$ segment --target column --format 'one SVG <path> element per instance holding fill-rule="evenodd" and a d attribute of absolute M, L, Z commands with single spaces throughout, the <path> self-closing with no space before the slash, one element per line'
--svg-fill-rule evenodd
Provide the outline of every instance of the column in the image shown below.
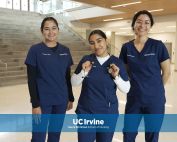
<path fill-rule="evenodd" d="M 177 71 L 177 20 L 176 23 L 176 29 L 175 40 L 176 38 L 175 43 L 175 50 L 174 48 L 175 54 L 174 53 L 175 58 L 175 71 Z"/>
<path fill-rule="evenodd" d="M 90 29 L 86 29 L 86 35 L 85 38 L 87 42 L 88 40 L 88 38 L 92 30 Z"/>
<path fill-rule="evenodd" d="M 110 44 L 111 46 L 109 47 L 111 47 L 109 51 L 110 51 L 110 54 L 115 55 L 115 32 L 111 32 L 110 39 L 109 37 Z"/>
<path fill-rule="evenodd" d="M 62 10 L 63 8 L 63 4 L 62 0 L 55 0 L 56 8 L 56 10 Z"/>

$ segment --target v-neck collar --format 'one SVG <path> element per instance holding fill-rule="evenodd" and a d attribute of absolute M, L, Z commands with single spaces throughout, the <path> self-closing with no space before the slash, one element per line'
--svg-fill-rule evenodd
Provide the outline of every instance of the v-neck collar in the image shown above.
<path fill-rule="evenodd" d="M 148 38 L 144 45 L 143 49 L 139 52 L 136 47 L 134 43 L 134 40 L 132 40 L 132 43 L 133 47 L 138 54 L 143 54 L 145 51 L 147 47 L 148 49 L 148 46 L 147 46 L 150 39 L 151 38 Z"/>
<path fill-rule="evenodd" d="M 98 66 L 104 66 L 108 63 L 106 62 L 110 62 L 109 61 L 112 57 L 112 55 L 109 55 L 111 56 L 107 59 L 109 60 L 107 60 L 101 65 L 98 60 L 95 54 L 93 54 L 94 58 L 94 59 L 97 63 L 98 64 L 100 65 Z"/>

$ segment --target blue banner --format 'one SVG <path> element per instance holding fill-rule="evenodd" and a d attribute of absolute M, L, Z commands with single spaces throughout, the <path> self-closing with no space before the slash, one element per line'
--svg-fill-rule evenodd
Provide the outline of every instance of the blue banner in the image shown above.
<path fill-rule="evenodd" d="M 0 132 L 43 132 L 47 131 L 52 132 L 56 132 L 60 131 L 67 132 L 96 132 L 94 131 L 101 132 L 138 132 L 136 131 L 142 132 L 146 131 L 147 132 L 177 132 L 177 114 L 155 114 L 151 115 L 143 114 L 134 115 L 136 114 L 131 115 L 115 114 L 78 114 L 80 115 L 72 114 L 61 114 L 57 115 L 51 114 L 33 115 L 29 114 L 1 114 L 0 117 Z"/>

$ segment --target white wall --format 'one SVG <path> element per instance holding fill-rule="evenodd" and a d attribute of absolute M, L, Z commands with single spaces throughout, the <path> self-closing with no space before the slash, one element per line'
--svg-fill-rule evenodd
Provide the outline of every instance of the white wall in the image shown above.
<path fill-rule="evenodd" d="M 109 15 L 116 14 L 118 14 L 123 13 L 115 10 L 113 10 L 109 9 L 100 7 L 90 7 L 88 8 L 83 9 L 79 10 L 76 10 L 71 12 L 67 12 L 73 17 L 75 18 L 72 20 L 77 20 L 86 18 L 90 18 Z"/>
<path fill-rule="evenodd" d="M 177 48 L 176 45 L 176 37 L 175 33 L 161 33 L 157 34 L 150 34 L 149 37 L 157 39 L 162 41 L 163 42 L 171 42 L 172 44 L 172 57 L 171 60 L 173 64 L 175 61 L 175 49 Z"/>
<path fill-rule="evenodd" d="M 115 48 L 116 46 L 115 53 L 116 51 L 115 55 L 119 55 L 121 48 L 124 43 L 129 41 L 129 40 L 133 39 L 133 36 L 124 36 L 116 35 L 115 38 Z"/>

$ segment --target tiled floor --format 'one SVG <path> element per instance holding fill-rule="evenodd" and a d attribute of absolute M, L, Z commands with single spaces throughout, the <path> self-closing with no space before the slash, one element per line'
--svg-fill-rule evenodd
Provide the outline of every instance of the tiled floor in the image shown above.
<path fill-rule="evenodd" d="M 20 85 L 5 87 L 1 87 L 0 90 L 0 113 L 3 114 L 27 114 L 31 113 L 31 106 L 29 102 L 29 98 L 27 85 L 26 84 L 24 85 Z M 177 114 L 177 104 L 176 97 L 177 87 L 176 89 L 177 83 L 177 72 L 172 72 L 172 76 L 169 81 L 165 88 L 166 88 L 166 96 L 167 100 L 166 107 L 166 113 L 168 113 Z M 0 142 L 30 142 L 31 133 L 16 133 L 0 132 Z M 160 138 L 159 142 L 176 142 L 177 140 L 177 133 L 172 133 L 168 132 L 170 133 L 160 133 Z M 61 136 L 61 142 L 77 142 L 77 133 L 72 133 L 70 132 L 66 133 L 63 132 Z M 126 95 L 122 94 L 118 92 L 119 101 L 120 105 L 119 106 L 119 110 L 121 114 L 124 113 L 125 101 Z M 78 97 L 80 93 L 80 87 L 76 88 L 73 88 L 76 100 L 74 104 L 74 109 L 66 113 L 74 113 L 74 112 L 77 102 Z M 115 133 L 114 137 L 113 142 L 122 142 L 122 133 Z M 136 142 L 144 142 L 144 133 L 140 133 L 138 134 Z"/>

